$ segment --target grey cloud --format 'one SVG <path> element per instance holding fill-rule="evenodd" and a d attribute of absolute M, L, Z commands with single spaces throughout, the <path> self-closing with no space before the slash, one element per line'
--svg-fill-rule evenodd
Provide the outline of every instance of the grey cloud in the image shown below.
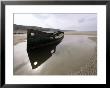
<path fill-rule="evenodd" d="M 78 14 L 79 13 L 69 13 L 71 14 L 63 13 L 58 13 L 54 14 L 48 13 L 50 14 L 46 13 L 47 14 L 42 13 L 42 14 L 41 13 L 37 14 L 29 14 L 31 15 L 27 14 L 29 15 L 24 14 L 26 15 L 22 15 L 18 16 L 20 15 L 14 16 L 20 18 L 15 20 L 16 24 L 23 24 L 21 25 L 26 24 L 30 24 L 32 26 L 38 26 L 50 28 L 62 29 L 69 30 L 67 29 L 70 28 L 72 29 L 69 29 L 70 30 L 75 28 L 77 30 L 87 30 L 87 28 L 89 28 L 88 30 L 93 30 L 91 29 L 92 27 L 96 28 L 97 24 L 97 14 L 93 13 L 95 14 L 91 13 L 93 14 L 88 13 L 90 14 L 84 13 L 86 14 L 82 13 Z M 95 30 L 97 29 L 92 29 Z M 82 28 L 83 27 L 85 28 Z"/>
<path fill-rule="evenodd" d="M 85 19 L 83 18 L 81 19 L 77 22 L 81 23 L 85 21 Z"/>

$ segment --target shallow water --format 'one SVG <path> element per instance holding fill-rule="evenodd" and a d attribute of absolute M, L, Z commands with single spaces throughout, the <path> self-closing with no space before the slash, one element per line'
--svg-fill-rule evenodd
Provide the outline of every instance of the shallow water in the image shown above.
<path fill-rule="evenodd" d="M 37 68 L 36 69 L 32 69 L 31 66 L 26 49 L 27 42 L 26 41 L 18 44 L 14 46 L 14 75 L 68 75 L 72 73 L 74 73 L 80 70 L 80 68 L 86 64 L 87 62 L 88 64 L 89 59 L 94 56 L 96 48 L 96 43 L 93 41 L 87 38 L 89 37 L 85 35 L 65 35 L 63 40 L 56 48 L 56 52 L 47 60 L 41 65 Z"/>

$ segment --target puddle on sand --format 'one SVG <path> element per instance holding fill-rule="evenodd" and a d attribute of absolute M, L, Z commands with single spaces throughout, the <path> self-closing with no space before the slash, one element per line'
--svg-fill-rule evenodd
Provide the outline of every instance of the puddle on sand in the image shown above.
<path fill-rule="evenodd" d="M 96 47 L 96 43 L 89 39 L 88 40 L 88 36 L 69 35 L 66 35 L 63 40 L 56 48 L 56 52 L 46 61 L 40 66 L 37 68 L 33 70 L 32 71 L 31 65 L 29 61 L 29 59 L 26 49 L 26 44 L 27 46 L 26 42 L 23 42 L 16 45 L 14 47 L 14 75 L 65 75 L 70 73 L 71 72 L 73 73 L 77 71 L 84 65 L 89 61 L 90 57 L 92 57 L 94 54 L 95 49 L 94 48 Z M 15 69 L 16 67 L 17 69 L 16 71 Z"/>

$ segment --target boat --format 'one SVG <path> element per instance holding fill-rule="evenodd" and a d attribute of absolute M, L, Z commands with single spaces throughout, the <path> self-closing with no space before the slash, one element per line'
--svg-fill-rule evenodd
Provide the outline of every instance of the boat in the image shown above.
<path fill-rule="evenodd" d="M 29 51 L 33 49 L 40 48 L 44 47 L 42 48 L 50 46 L 57 45 L 61 42 L 64 37 L 64 32 L 60 31 L 61 30 L 55 31 L 50 31 L 52 32 L 48 31 L 44 31 L 40 30 L 42 31 L 38 30 L 28 29 L 27 32 L 27 50 Z"/>
<path fill-rule="evenodd" d="M 37 68 L 39 66 L 52 56 L 52 53 L 53 55 L 56 51 L 56 46 L 63 40 L 64 36 L 64 32 L 63 32 L 60 30 L 52 29 L 52 30 L 50 29 L 46 30 L 48 29 L 40 28 L 39 30 L 35 29 L 37 30 L 33 29 L 28 29 L 27 32 L 27 50 L 29 58 L 32 68 L 33 69 Z"/>

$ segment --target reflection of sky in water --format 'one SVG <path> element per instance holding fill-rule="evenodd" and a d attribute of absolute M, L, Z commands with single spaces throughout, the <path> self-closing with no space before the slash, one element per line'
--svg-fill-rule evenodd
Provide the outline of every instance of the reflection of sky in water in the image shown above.
<path fill-rule="evenodd" d="M 51 28 L 57 28 L 65 30 L 72 30 L 87 31 L 96 31 L 97 27 L 97 14 L 93 13 L 95 14 L 14 14 L 14 24 L 25 25 L 33 26 L 37 26 Z"/>
<path fill-rule="evenodd" d="M 63 41 L 57 46 L 56 51 L 52 56 L 41 65 L 37 68 L 36 69 L 32 69 L 31 66 L 26 49 L 26 46 L 27 42 L 23 42 L 18 44 L 15 46 L 14 47 L 14 74 L 18 75 L 22 74 L 21 75 L 25 74 L 24 75 L 34 74 L 32 75 L 47 75 L 51 74 L 51 75 L 55 74 L 57 75 L 70 74 L 71 72 L 73 73 L 80 69 L 80 67 L 84 66 L 84 64 L 88 62 L 89 59 L 93 56 L 94 56 L 95 51 L 94 53 L 94 51 L 96 46 L 96 43 L 89 39 L 87 38 L 92 36 L 80 35 L 82 36 L 72 35 L 66 35 Z"/>

